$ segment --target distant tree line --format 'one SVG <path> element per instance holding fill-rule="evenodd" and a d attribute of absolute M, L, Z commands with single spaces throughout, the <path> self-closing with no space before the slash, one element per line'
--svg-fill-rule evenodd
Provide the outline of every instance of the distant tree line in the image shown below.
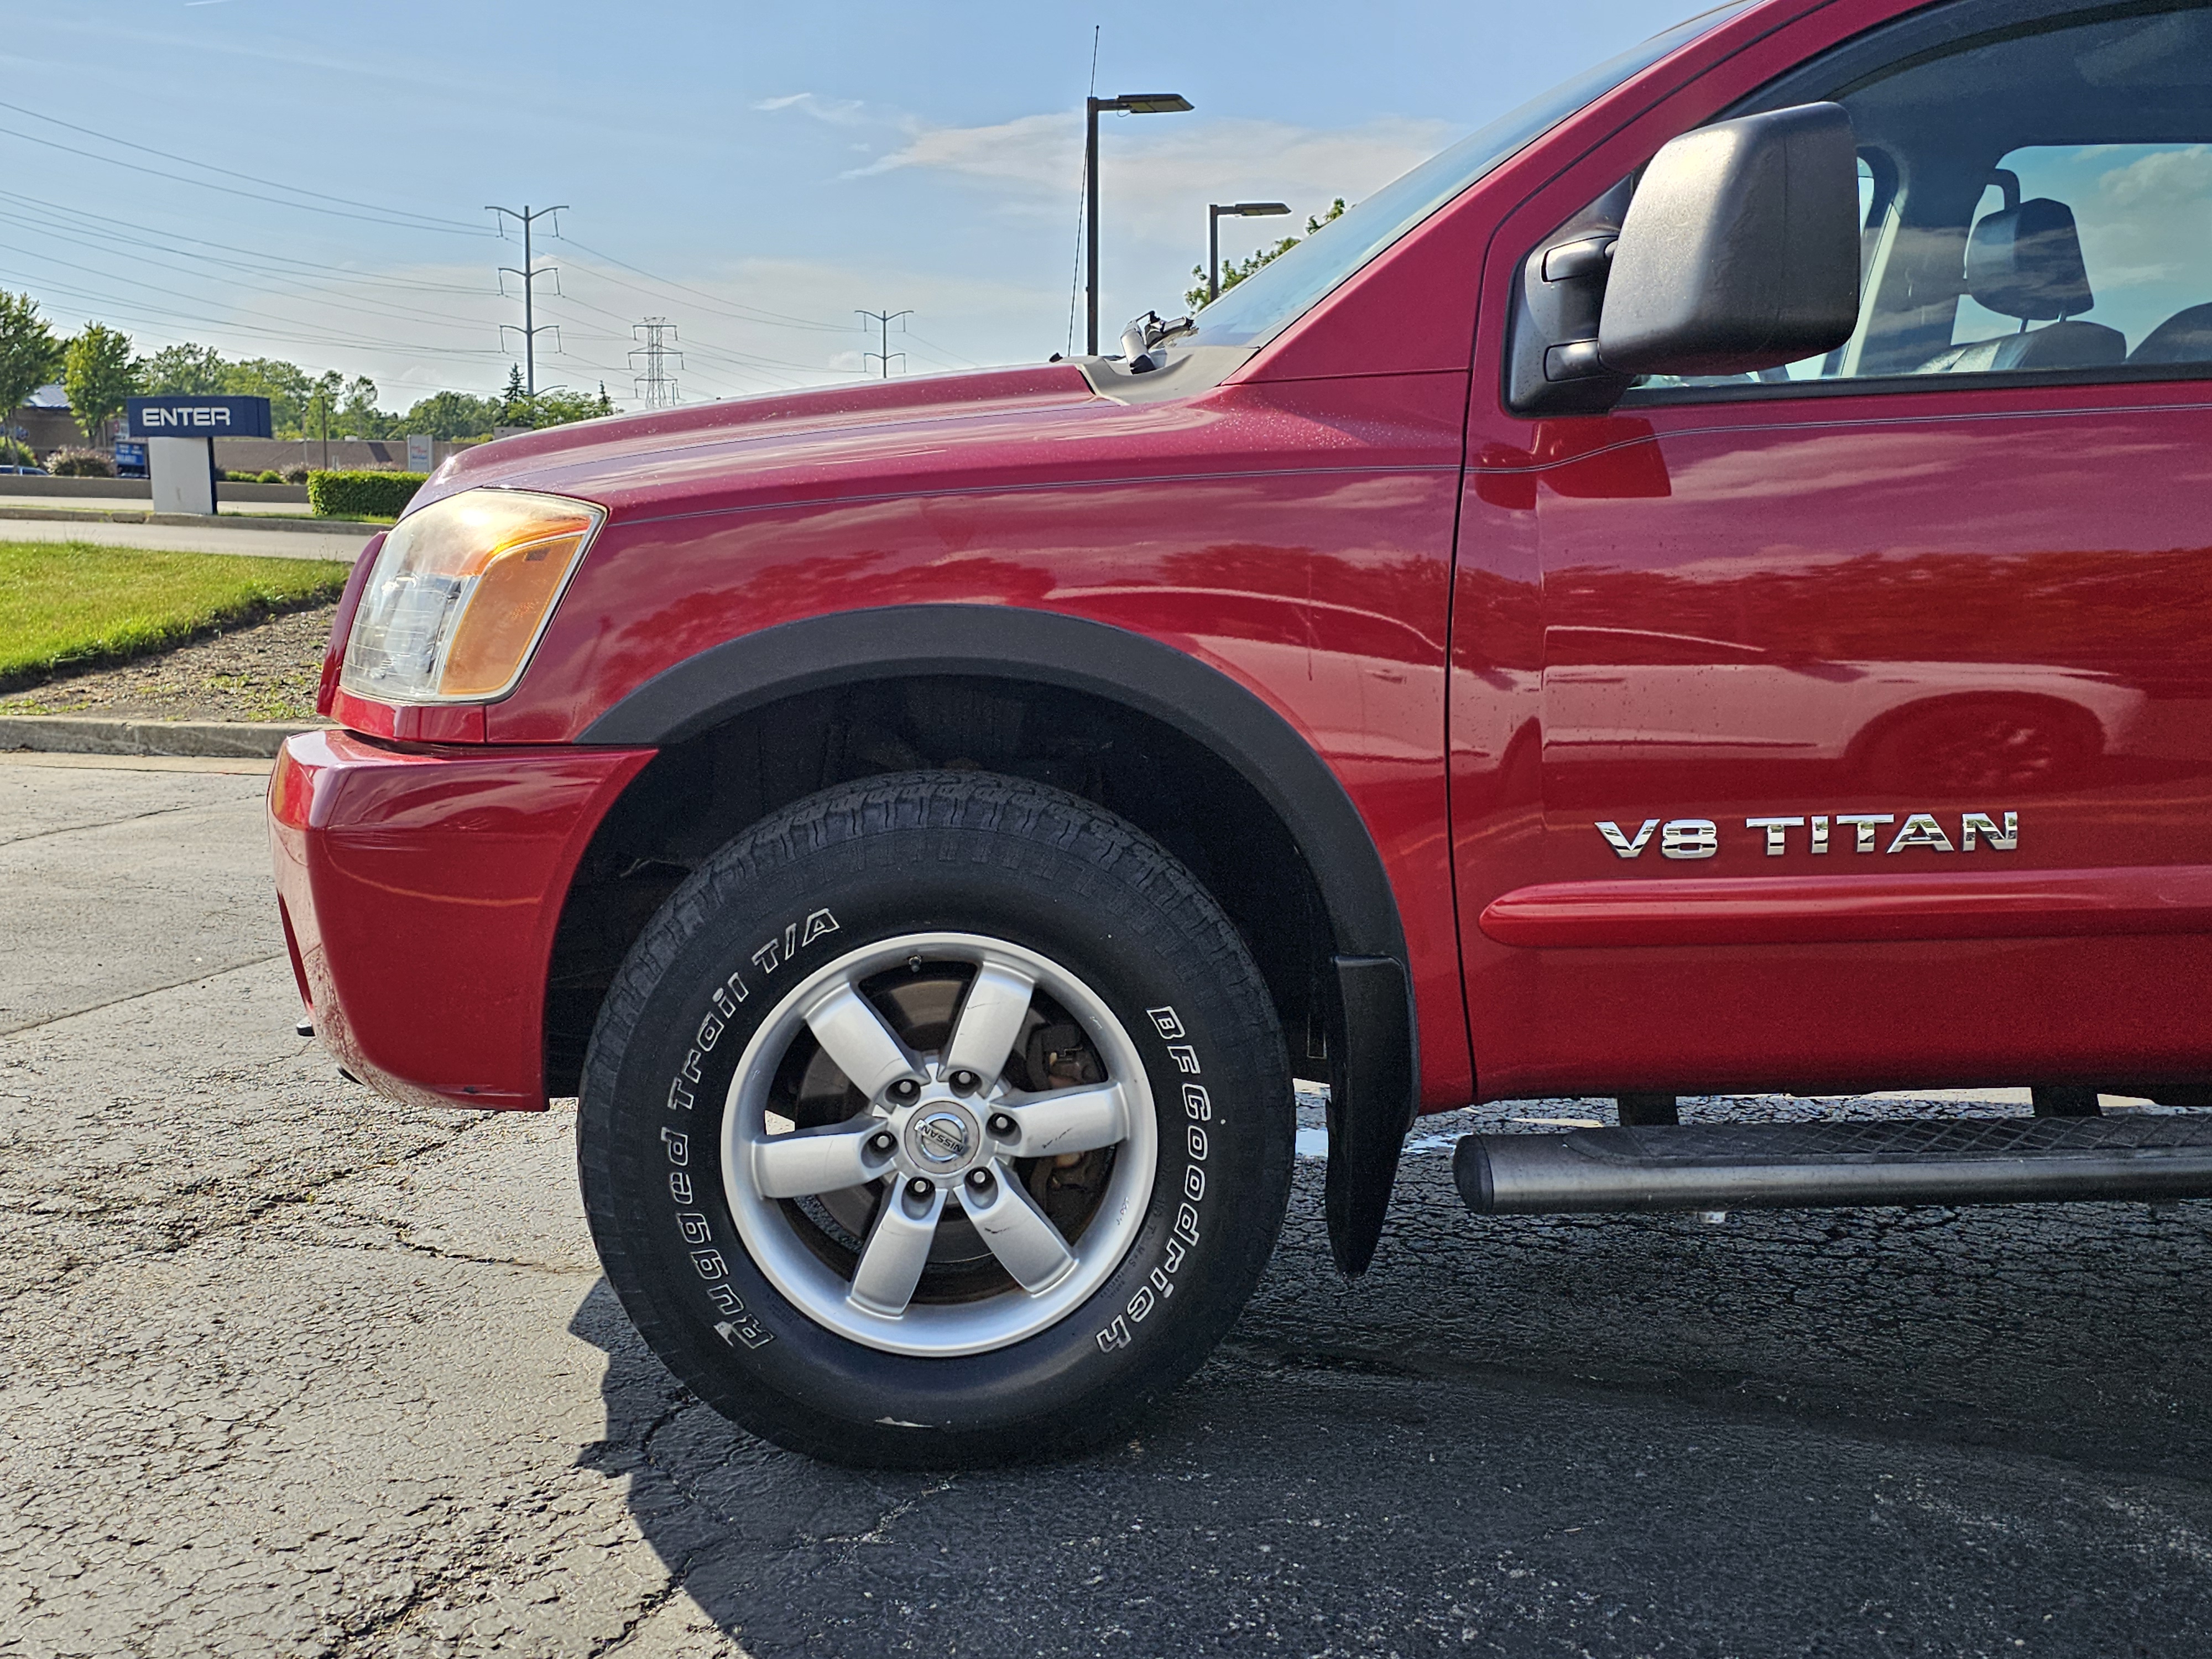
<path fill-rule="evenodd" d="M 527 395 L 519 367 L 512 368 L 505 389 L 496 397 L 443 390 L 419 400 L 402 415 L 379 409 L 379 387 L 367 375 L 347 378 L 334 369 L 318 374 L 276 358 L 228 359 L 213 348 L 184 343 L 137 356 L 126 335 L 93 321 L 69 337 L 55 335 L 30 296 L 0 290 L 0 411 L 13 411 L 39 387 L 59 379 L 79 426 L 95 441 L 123 412 L 128 398 L 159 394 L 257 396 L 270 398 L 274 435 L 285 439 L 339 438 L 383 439 L 417 434 L 449 441 L 488 436 L 497 428 L 550 427 L 615 413 L 603 383 L 594 395 L 561 389 Z"/>

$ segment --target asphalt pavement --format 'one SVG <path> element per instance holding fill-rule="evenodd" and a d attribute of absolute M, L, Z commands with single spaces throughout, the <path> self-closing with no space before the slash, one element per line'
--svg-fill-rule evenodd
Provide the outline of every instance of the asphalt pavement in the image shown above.
<path fill-rule="evenodd" d="M 303 1040 L 266 878 L 255 765 L 0 757 L 0 1655 L 1013 1655 L 2173 1656 L 2200 1652 L 2212 1628 L 2212 1204 L 1732 1216 L 1472 1220 L 1451 1192 L 1447 1148 L 1470 1115 L 1422 1125 L 1375 1271 L 1353 1286 L 1332 1273 L 1319 1218 L 1320 1159 L 1302 1158 L 1291 1223 L 1254 1305 L 1221 1353 L 1121 1445 L 1061 1465 L 954 1476 L 875 1475 L 825 1468 L 754 1442 L 690 1399 L 641 1348 L 596 1271 L 574 1196 L 571 1114 L 503 1117 L 404 1108 L 351 1087 Z M 1598 1111 L 1594 1103 L 1486 1109 L 1483 1119 Z M 1787 1115 L 1815 1107 L 1765 1099 L 1730 1109 Z"/>

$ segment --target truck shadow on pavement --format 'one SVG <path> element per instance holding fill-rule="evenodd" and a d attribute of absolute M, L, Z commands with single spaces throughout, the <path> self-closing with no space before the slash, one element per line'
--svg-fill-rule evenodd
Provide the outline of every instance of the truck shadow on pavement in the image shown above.
<path fill-rule="evenodd" d="M 2172 1653 L 2200 1647 L 2212 1620 L 2212 1204 L 1753 1214 L 1711 1226 L 1686 1217 L 1472 1219 L 1453 1197 L 1445 1157 L 1413 1157 L 1376 1269 L 1355 1287 L 1334 1274 L 1319 1221 L 1320 1163 L 1303 1161 L 1290 1223 L 1268 1275 L 1230 1343 L 1120 1447 L 1054 1465 L 951 1475 L 875 1474 L 824 1467 L 754 1440 L 690 1397 L 643 1348 L 604 1281 L 580 1305 L 571 1329 L 607 1352 L 605 1436 L 579 1461 L 628 1486 L 635 1520 L 681 1587 L 753 1655 L 1573 1652 L 1633 1654 Z"/>

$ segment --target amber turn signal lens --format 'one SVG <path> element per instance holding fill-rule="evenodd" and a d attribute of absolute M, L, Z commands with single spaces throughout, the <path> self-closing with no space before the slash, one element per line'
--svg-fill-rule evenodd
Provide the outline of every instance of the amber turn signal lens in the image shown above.
<path fill-rule="evenodd" d="M 502 690 L 513 680 L 582 545 L 587 530 L 503 548 L 490 556 L 479 576 L 447 651 L 439 690 L 447 697 L 489 696 Z"/>

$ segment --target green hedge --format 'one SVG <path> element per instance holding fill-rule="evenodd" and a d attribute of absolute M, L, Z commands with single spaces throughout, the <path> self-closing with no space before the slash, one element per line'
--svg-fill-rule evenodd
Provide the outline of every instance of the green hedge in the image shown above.
<path fill-rule="evenodd" d="M 416 472 L 316 470 L 307 473 L 307 487 L 312 512 L 317 516 L 353 519 L 398 517 L 425 482 L 428 475 Z"/>

